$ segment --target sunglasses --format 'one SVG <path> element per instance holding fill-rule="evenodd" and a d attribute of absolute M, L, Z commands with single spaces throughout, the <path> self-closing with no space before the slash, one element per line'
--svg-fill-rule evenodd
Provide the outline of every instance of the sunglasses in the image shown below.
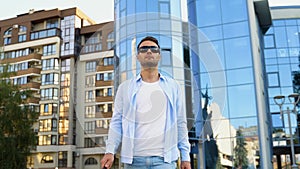
<path fill-rule="evenodd" d="M 149 50 L 147 49 L 150 49 L 152 53 L 159 53 L 160 51 L 159 47 L 155 46 L 143 46 L 139 48 L 138 47 L 138 51 L 141 53 L 145 53 Z"/>

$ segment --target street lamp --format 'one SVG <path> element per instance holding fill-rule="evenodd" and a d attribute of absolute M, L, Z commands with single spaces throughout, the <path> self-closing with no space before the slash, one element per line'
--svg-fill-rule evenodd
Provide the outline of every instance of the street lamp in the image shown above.
<path fill-rule="evenodd" d="M 293 163 L 291 167 L 293 168 L 291 169 L 298 169 L 298 167 L 296 163 L 295 157 L 294 146 L 292 130 L 290 115 L 290 110 L 288 106 L 286 111 L 288 116 L 288 120 L 290 136 L 290 142 L 291 146 L 292 158 Z M 299 101 L 300 98 L 298 93 L 292 93 L 294 94 L 290 94 L 288 97 L 289 102 L 293 104 L 294 106 L 293 110 L 291 111 L 294 113 L 296 113 L 296 106 Z M 275 103 L 279 106 L 280 110 L 281 117 L 282 115 L 283 117 L 283 112 L 282 107 L 285 101 L 285 96 L 281 95 L 277 95 L 279 96 L 275 96 L 274 99 Z"/>

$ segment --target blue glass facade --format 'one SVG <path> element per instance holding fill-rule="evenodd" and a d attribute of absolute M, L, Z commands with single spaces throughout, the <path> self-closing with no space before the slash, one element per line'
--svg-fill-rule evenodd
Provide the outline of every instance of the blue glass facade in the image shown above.
<path fill-rule="evenodd" d="M 273 97 L 280 95 L 287 96 L 293 93 L 299 93 L 299 82 L 297 82 L 299 71 L 300 44 L 299 40 L 300 24 L 300 17 L 299 13 L 300 9 L 299 7 L 276 7 L 271 9 L 274 14 L 273 24 L 264 36 L 264 50 L 266 70 L 268 82 L 269 107 L 272 118 L 273 135 L 272 140 L 273 140 L 274 158 L 276 157 L 275 165 L 279 167 L 279 168 L 285 166 L 286 164 L 290 165 L 290 142 L 291 134 L 289 131 L 288 115 L 286 111 L 288 107 L 293 110 L 294 105 L 286 98 L 282 108 L 283 114 L 280 113 L 280 108 L 274 101 Z M 298 113 L 291 113 L 291 122 L 292 134 L 295 144 L 296 162 L 300 162 L 298 149 L 299 145 L 299 117 Z M 288 156 L 288 159 L 285 157 Z M 298 105 L 297 109 L 299 109 Z"/>
<path fill-rule="evenodd" d="M 269 123 L 267 95 L 265 90 L 266 88 L 262 55 L 259 51 L 263 46 L 261 39 L 262 31 L 254 13 L 258 10 L 257 4 L 242 0 L 227 1 L 213 0 L 189 0 L 188 2 L 190 37 L 191 46 L 199 46 L 196 50 L 191 51 L 191 66 L 199 87 L 199 93 L 208 91 L 208 95 L 213 98 L 209 103 L 208 112 L 202 111 L 202 116 L 198 116 L 199 124 L 197 132 L 203 133 L 200 137 L 201 140 L 207 143 L 202 145 L 200 149 L 200 157 L 203 157 L 201 166 L 205 168 L 211 167 L 211 158 L 207 152 L 211 149 L 207 136 L 216 141 L 218 148 L 220 162 L 223 167 L 235 167 L 240 164 L 237 160 L 239 143 L 242 138 L 247 152 L 246 159 L 248 168 L 254 168 L 259 165 L 264 168 L 271 166 L 271 148 L 269 139 L 270 135 Z M 212 127 L 212 131 L 207 134 L 208 130 Z M 194 36 L 196 31 L 198 35 L 196 39 Z M 205 105 L 205 100 L 203 99 L 202 105 Z M 203 115 L 207 113 L 207 118 Z"/>
<path fill-rule="evenodd" d="M 242 150 L 237 148 L 242 140 L 246 151 L 244 158 L 247 163 L 248 168 L 256 168 L 259 164 L 263 169 L 271 165 L 271 158 L 269 118 L 268 101 L 267 95 L 263 54 L 260 50 L 263 46 L 262 30 L 256 15 L 258 8 L 253 2 L 242 0 L 225 1 L 215 0 L 187 0 L 188 23 L 182 23 L 183 14 L 180 0 L 120 0 L 115 2 L 115 23 L 116 43 L 115 54 L 118 62 L 115 67 L 116 75 L 116 87 L 123 81 L 136 75 L 139 71 L 139 65 L 135 59 L 137 43 L 146 35 L 152 35 L 159 39 L 162 50 L 162 59 L 160 63 L 161 71 L 173 76 L 185 89 L 186 105 L 189 129 L 196 132 L 190 135 L 200 143 L 193 149 L 195 164 L 200 168 L 206 168 L 220 166 L 230 168 L 239 166 L 238 153 Z M 213 148 L 218 150 L 213 152 Z"/>
<path fill-rule="evenodd" d="M 182 88 L 185 92 L 185 95 L 190 95 L 191 91 L 191 83 L 189 67 L 189 58 L 187 34 L 188 32 L 187 23 L 182 21 L 181 0 L 148 0 L 144 1 L 136 0 L 120 0 L 115 2 L 115 42 L 116 46 L 115 50 L 116 60 L 115 70 L 116 74 L 115 82 L 115 86 L 117 86 L 126 79 L 129 79 L 138 74 L 140 70 L 140 66 L 136 58 L 136 47 L 141 39 L 148 35 L 156 37 L 159 41 L 162 56 L 159 66 L 160 72 L 173 77 L 181 84 Z M 186 100 L 186 107 L 190 121 L 188 126 L 192 126 L 194 121 L 191 102 L 191 97 L 189 96 Z M 199 97 L 197 103 L 199 106 Z"/>

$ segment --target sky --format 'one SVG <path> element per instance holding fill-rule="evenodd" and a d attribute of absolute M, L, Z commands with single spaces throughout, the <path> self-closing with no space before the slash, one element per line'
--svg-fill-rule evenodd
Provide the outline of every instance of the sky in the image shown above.
<path fill-rule="evenodd" d="M 114 0 L 3 0 L 1 1 L 7 1 L 0 6 L 0 20 L 7 19 L 15 17 L 20 14 L 27 13 L 30 9 L 39 10 L 46 9 L 46 10 L 58 8 L 59 9 L 65 9 L 73 7 L 77 7 L 85 13 L 85 14 L 98 23 L 110 21 L 113 21 L 113 11 L 114 7 L 113 6 Z M 269 6 L 295 5 L 300 5 L 300 0 L 269 0 Z"/>
<path fill-rule="evenodd" d="M 20 14 L 27 13 L 28 13 L 30 9 L 33 9 L 37 11 L 43 9 L 48 10 L 57 8 L 60 9 L 65 9 L 73 7 L 77 7 L 93 20 L 97 22 L 98 23 L 110 21 L 113 21 L 113 16 L 114 10 L 113 12 L 114 7 L 113 6 L 114 0 L 1 0 L 3 1 L 7 1 L 1 5 L 0 6 L 0 20 L 7 19 L 15 17 Z"/>

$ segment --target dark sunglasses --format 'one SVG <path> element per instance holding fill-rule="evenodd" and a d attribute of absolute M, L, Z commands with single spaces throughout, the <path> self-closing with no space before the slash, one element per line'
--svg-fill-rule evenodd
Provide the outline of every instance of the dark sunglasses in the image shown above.
<path fill-rule="evenodd" d="M 138 51 L 141 53 L 145 53 L 149 50 L 147 49 L 150 49 L 152 53 L 159 53 L 160 51 L 159 47 L 155 46 L 143 46 L 139 48 L 138 47 Z"/>

